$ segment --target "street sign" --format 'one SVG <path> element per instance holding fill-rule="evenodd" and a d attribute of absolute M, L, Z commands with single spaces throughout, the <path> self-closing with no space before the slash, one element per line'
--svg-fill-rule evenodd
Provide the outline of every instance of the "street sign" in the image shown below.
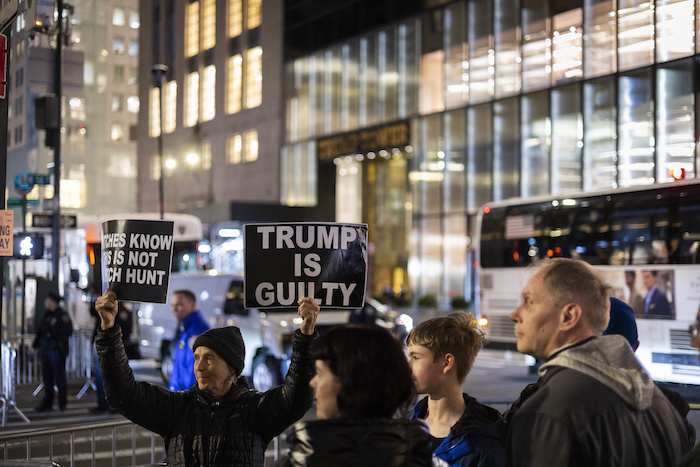
<path fill-rule="evenodd" d="M 22 198 L 8 198 L 6 202 L 6 203 L 8 207 L 13 206 L 21 206 L 22 204 Z M 39 199 L 27 199 L 26 202 L 27 206 L 38 206 L 39 204 Z"/>
<path fill-rule="evenodd" d="M 38 185 L 47 185 L 51 184 L 50 178 L 50 174 L 38 174 L 34 173 L 36 174 L 32 174 L 34 183 Z"/>
<path fill-rule="evenodd" d="M 34 179 L 33 174 L 27 171 L 21 171 L 15 178 L 15 189 L 18 194 L 25 196 L 33 189 L 34 185 Z"/>
<path fill-rule="evenodd" d="M 53 223 L 53 215 L 48 213 L 32 213 L 32 227 L 52 227 Z M 75 228 L 77 225 L 77 216 L 73 215 L 60 215 L 60 228 Z"/>

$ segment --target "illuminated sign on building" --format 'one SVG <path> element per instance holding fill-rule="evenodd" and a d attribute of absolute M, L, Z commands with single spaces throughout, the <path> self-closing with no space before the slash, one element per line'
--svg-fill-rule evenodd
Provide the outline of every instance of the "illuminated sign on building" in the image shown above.
<path fill-rule="evenodd" d="M 410 129 L 409 122 L 407 121 L 376 128 L 360 130 L 337 136 L 319 139 L 317 145 L 317 153 L 319 159 L 331 159 L 340 156 L 350 154 L 365 154 L 370 151 L 377 152 L 383 149 L 391 152 L 392 149 L 397 148 L 401 150 L 406 146 L 410 144 Z"/>

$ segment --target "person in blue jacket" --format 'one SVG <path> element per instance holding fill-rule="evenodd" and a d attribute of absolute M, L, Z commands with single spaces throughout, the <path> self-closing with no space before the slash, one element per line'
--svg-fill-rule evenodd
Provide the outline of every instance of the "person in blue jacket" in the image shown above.
<path fill-rule="evenodd" d="M 173 368 L 168 386 L 171 391 L 181 391 L 190 389 L 196 382 L 194 371 L 194 357 L 192 346 L 196 337 L 211 328 L 196 308 L 196 296 L 189 290 L 184 289 L 175 291 L 172 295 L 171 300 L 172 312 L 178 321 L 178 330 L 171 349 L 173 360 Z"/>
<path fill-rule="evenodd" d="M 406 340 L 416 393 L 428 395 L 418 402 L 410 417 L 424 419 L 429 428 L 435 456 L 453 466 L 505 466 L 506 452 L 505 446 L 506 428 L 504 420 L 498 411 L 482 404 L 462 391 L 462 386 L 485 340 L 482 332 L 471 314 L 456 312 L 442 317 L 434 318 L 421 323 L 411 330 Z"/>

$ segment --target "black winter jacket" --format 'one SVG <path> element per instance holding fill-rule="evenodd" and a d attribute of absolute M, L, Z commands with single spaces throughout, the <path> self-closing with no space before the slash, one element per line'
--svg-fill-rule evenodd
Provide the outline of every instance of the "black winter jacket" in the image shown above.
<path fill-rule="evenodd" d="M 289 450 L 288 458 L 277 464 L 286 467 L 424 467 L 432 465 L 432 448 L 428 429 L 424 422 L 416 420 L 396 419 L 367 419 L 365 420 L 320 420 L 295 424 L 288 438 Z"/>
<path fill-rule="evenodd" d="M 608 335 L 591 339 L 560 349 L 539 370 L 541 377 L 537 384 L 528 386 L 506 416 L 509 425 L 507 439 L 508 465 L 515 467 L 544 466 L 553 467 L 626 466 L 643 467 L 675 466 L 694 444 L 694 430 L 657 387 L 638 362 L 625 338 L 618 335 Z"/>
<path fill-rule="evenodd" d="M 313 371 L 313 361 L 310 355 L 311 342 L 318 334 L 307 336 L 296 330 L 293 339 L 293 351 L 290 368 L 283 384 L 264 393 L 248 388 L 244 378 L 240 378 L 227 394 L 218 400 L 198 389 L 196 385 L 188 391 L 172 392 L 152 384 L 135 381 L 123 347 L 120 327 L 114 326 L 110 330 L 98 330 L 96 341 L 107 399 L 110 405 L 131 421 L 162 436 L 165 440 L 168 466 L 201 466 L 205 467 L 224 466 L 263 466 L 265 449 L 270 441 L 303 416 L 312 404 L 312 391 L 309 384 Z"/>

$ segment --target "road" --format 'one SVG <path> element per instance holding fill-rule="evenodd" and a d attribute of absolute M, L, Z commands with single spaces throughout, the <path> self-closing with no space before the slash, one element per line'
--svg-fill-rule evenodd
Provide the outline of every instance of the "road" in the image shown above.
<path fill-rule="evenodd" d="M 517 398 L 521 390 L 528 384 L 536 381 L 537 376 L 528 372 L 524 356 L 516 352 L 488 349 L 481 352 L 464 386 L 464 391 L 502 412 Z M 46 414 L 35 414 L 31 408 L 39 403 L 38 397 L 32 397 L 33 387 L 19 388 L 17 397 L 18 407 L 32 420 L 28 425 L 14 412 L 10 412 L 6 428 L 0 430 L 0 458 L 2 458 L 3 438 L 18 432 L 28 433 L 39 429 L 76 426 L 123 420 L 120 415 L 111 414 L 91 415 L 87 410 L 95 405 L 94 391 L 90 390 L 79 400 L 75 396 L 84 382 L 72 381 L 68 409 L 64 412 L 53 412 Z M 144 466 L 153 461 L 160 461 L 158 457 L 152 459 L 151 450 L 152 442 L 159 454 L 163 441 L 157 436 L 152 439 L 149 432 L 138 428 L 134 429 L 134 441 L 132 441 L 131 426 L 117 429 L 115 450 L 119 454 L 114 466 Z M 74 458 L 76 467 L 96 465 L 109 465 L 112 451 L 112 435 L 110 429 L 95 430 L 95 442 L 84 431 L 75 436 Z M 63 467 L 70 465 L 67 461 L 69 454 L 68 446 L 69 436 L 56 437 L 51 447 L 47 440 L 32 443 L 32 456 L 42 455 L 46 456 L 50 447 Z M 162 385 L 156 364 L 150 360 L 130 362 L 136 378 Z M 700 404 L 700 387 L 690 386 L 672 386 L 692 404 Z M 9 458 L 23 458 L 26 454 L 26 442 L 22 440 L 12 447 Z M 692 410 L 688 418 L 700 434 L 700 410 Z M 268 449 L 268 465 L 274 465 L 275 444 Z M 279 439 L 279 453 L 285 450 L 284 436 Z M 312 408 L 304 419 L 315 419 L 315 412 Z M 137 456 L 132 458 L 132 444 L 136 446 Z"/>

